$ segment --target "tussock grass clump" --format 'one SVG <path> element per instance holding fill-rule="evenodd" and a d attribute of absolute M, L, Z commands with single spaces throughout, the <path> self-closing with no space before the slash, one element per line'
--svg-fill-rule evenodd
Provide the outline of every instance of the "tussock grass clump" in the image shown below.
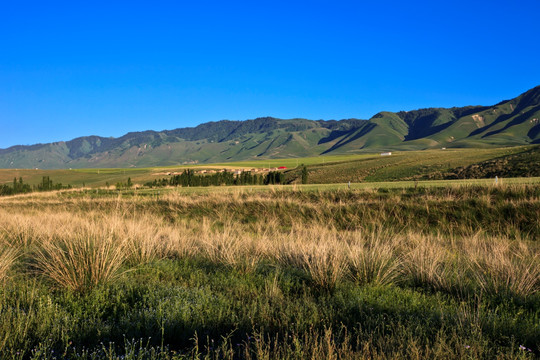
<path fill-rule="evenodd" d="M 527 297 L 540 291 L 540 254 L 522 243 L 515 244 L 497 239 L 490 239 L 490 241 L 483 241 L 477 240 L 469 244 L 471 254 L 469 258 L 470 264 L 476 281 L 479 287 L 485 292 L 490 294 L 511 295 L 516 295 L 522 297 Z"/>
<path fill-rule="evenodd" d="M 328 244 L 307 244 L 300 249 L 300 254 L 304 269 L 306 269 L 315 283 L 322 288 L 332 290 L 348 273 L 346 258 L 341 248 Z"/>
<path fill-rule="evenodd" d="M 35 267 L 37 271 L 56 286 L 78 292 L 85 292 L 100 284 L 105 283 L 117 277 L 127 256 L 125 243 L 120 242 L 113 237 L 106 237 L 92 236 L 88 234 L 79 234 L 70 237 L 56 238 L 43 242 L 34 255 Z"/>
<path fill-rule="evenodd" d="M 451 261 L 451 257 L 446 247 L 441 245 L 440 241 L 435 240 L 421 236 L 408 236 L 408 242 L 407 249 L 405 254 L 404 267 L 405 274 L 409 276 L 415 285 L 431 287 L 436 290 L 451 289 L 451 272 L 450 267 Z"/>
<path fill-rule="evenodd" d="M 164 222 L 162 218 L 149 214 L 144 214 L 135 218 L 131 217 L 126 218 L 119 215 L 113 215 L 107 222 L 104 229 L 104 234 L 110 234 L 124 243 L 128 263 L 135 266 L 170 257 L 178 256 L 184 252 L 180 245 L 186 241 L 185 237 L 179 229 Z"/>
<path fill-rule="evenodd" d="M 314 226 L 307 229 L 296 226 L 288 233 L 284 234 L 279 238 L 279 242 L 271 252 L 272 256 L 278 260 L 282 265 L 295 267 L 303 269 L 309 274 L 315 284 L 325 289 L 331 290 L 344 278 L 349 274 L 347 254 L 346 251 L 346 235 L 339 233 L 334 229 L 330 229 L 320 226 Z"/>
<path fill-rule="evenodd" d="M 403 258 L 401 254 L 401 241 L 395 236 L 382 230 L 378 231 L 373 231 L 367 234 L 359 233 L 355 238 L 353 243 L 349 244 L 348 251 L 348 256 L 350 263 L 350 270 L 353 280 L 360 284 L 371 284 L 386 285 L 395 282 L 401 274 L 403 263 Z"/>
<path fill-rule="evenodd" d="M 194 242 L 198 247 L 198 251 L 206 258 L 215 263 L 235 268 L 244 273 L 249 273 L 255 270 L 263 255 L 253 238 L 243 233 L 241 229 L 229 223 L 223 224 L 214 230 L 211 222 L 205 219 L 202 224 Z"/>
<path fill-rule="evenodd" d="M 39 236 L 39 232 L 38 229 L 43 229 L 48 227 L 51 225 L 42 217 L 32 216 L 14 213 L 14 214 L 0 209 L 0 236 L 4 236 L 5 240 L 12 246 L 16 246 L 22 248 L 26 248 L 32 245 L 33 240 Z"/>

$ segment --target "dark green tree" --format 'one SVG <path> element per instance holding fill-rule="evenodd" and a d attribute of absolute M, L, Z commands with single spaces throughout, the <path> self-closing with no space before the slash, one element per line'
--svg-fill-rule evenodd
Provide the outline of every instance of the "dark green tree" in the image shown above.
<path fill-rule="evenodd" d="M 302 184 L 307 184 L 308 182 L 308 173 L 306 165 L 305 167 L 304 165 L 302 169 L 301 178 Z"/>
<path fill-rule="evenodd" d="M 52 190 L 53 187 L 53 183 L 49 176 L 43 176 L 42 178 L 42 182 L 40 188 L 41 191 L 47 191 Z"/>

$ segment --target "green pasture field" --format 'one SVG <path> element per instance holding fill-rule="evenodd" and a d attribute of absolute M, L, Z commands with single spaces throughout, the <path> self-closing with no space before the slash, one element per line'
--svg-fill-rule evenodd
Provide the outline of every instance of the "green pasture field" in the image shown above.
<path fill-rule="evenodd" d="M 301 165 L 314 165 L 339 162 L 345 162 L 377 157 L 381 155 L 378 154 L 352 154 L 348 155 L 323 155 L 311 157 L 276 159 L 264 160 L 244 161 L 229 163 L 222 163 L 212 164 L 212 167 L 224 167 L 247 168 L 271 168 L 284 166 L 288 168 L 288 169 L 295 168 Z M 206 165 L 198 165 L 204 168 Z"/>
<path fill-rule="evenodd" d="M 540 184 L 540 177 L 520 178 L 499 178 L 497 182 L 493 179 L 437 180 L 411 181 L 365 182 L 361 183 L 347 183 L 325 184 L 308 184 L 304 185 L 300 184 L 286 185 L 254 185 L 232 186 L 186 187 L 171 187 L 147 189 L 138 189 L 117 191 L 115 190 L 110 191 L 96 189 L 83 191 L 82 194 L 86 193 L 102 195 L 109 194 L 140 195 L 161 195 L 173 193 L 184 194 L 206 194 L 221 193 L 240 194 L 254 192 L 297 191 L 315 192 L 320 191 L 350 190 L 373 189 L 399 189 L 424 188 L 469 187 L 473 186 L 500 187 L 504 187 L 508 185 L 536 185 Z M 68 192 L 79 192 L 77 190 Z"/>
<path fill-rule="evenodd" d="M 193 169 L 231 169 L 287 167 L 286 175 L 293 179 L 299 179 L 300 169 L 296 166 L 307 165 L 309 172 L 309 183 L 326 184 L 324 183 L 372 182 L 406 180 L 418 176 L 427 175 L 448 170 L 460 166 L 465 166 L 483 161 L 521 152 L 531 147 L 511 147 L 509 148 L 474 149 L 457 149 L 393 152 L 391 156 L 382 156 L 378 154 L 360 154 L 324 156 L 224 163 L 191 165 L 168 167 L 93 169 L 54 170 L 18 169 L 0 169 L 0 184 L 8 184 L 12 182 L 14 177 L 22 177 L 24 182 L 32 185 L 40 183 L 43 176 L 48 176 L 56 183 L 78 187 L 104 187 L 107 183 L 112 187 L 118 182 L 126 182 L 129 176 L 135 185 L 161 178 L 168 177 L 168 173 L 181 172 L 188 168 Z"/>
<path fill-rule="evenodd" d="M 160 178 L 167 177 L 167 173 L 176 172 L 181 172 L 187 169 L 193 169 L 197 170 L 208 169 L 233 169 L 256 168 L 271 168 L 284 166 L 290 169 L 302 164 L 309 165 L 352 161 L 376 156 L 374 155 L 339 155 L 301 158 L 279 159 L 209 164 L 188 165 L 161 167 L 135 168 L 115 168 L 93 169 L 95 168 L 60 170 L 24 169 L 0 169 L 0 184 L 8 184 L 12 182 L 14 177 L 18 178 L 22 177 L 25 183 L 36 184 L 40 183 L 43 176 L 48 176 L 56 183 L 69 184 L 75 186 L 99 187 L 104 185 L 108 182 L 111 186 L 118 182 L 125 182 L 129 176 L 134 183 L 142 183 Z"/>

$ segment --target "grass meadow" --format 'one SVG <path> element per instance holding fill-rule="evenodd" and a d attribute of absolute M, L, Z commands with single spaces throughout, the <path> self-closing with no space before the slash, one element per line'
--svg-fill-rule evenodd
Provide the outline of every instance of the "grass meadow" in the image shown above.
<path fill-rule="evenodd" d="M 118 182 L 126 182 L 129 176 L 133 183 L 140 184 L 166 177 L 173 172 L 181 172 L 187 169 L 197 170 L 208 169 L 240 169 L 286 167 L 285 175 L 288 181 L 299 183 L 302 165 L 306 165 L 309 173 L 309 183 L 321 185 L 335 183 L 382 182 L 402 180 L 413 180 L 423 177 L 427 179 L 444 179 L 436 176 L 457 168 L 523 153 L 531 150 L 538 154 L 538 146 L 530 146 L 478 149 L 454 149 L 393 152 L 392 156 L 381 157 L 379 153 L 364 154 L 326 155 L 311 157 L 280 159 L 255 159 L 251 161 L 244 161 L 215 164 L 183 165 L 165 167 L 96 169 L 90 168 L 66 170 L 20 169 L 0 169 L 0 184 L 11 184 L 14 178 L 22 177 L 25 183 L 32 185 L 41 183 L 43 176 L 48 176 L 56 183 L 78 187 L 96 188 L 114 185 Z M 519 157 L 519 164 L 533 169 L 538 163 L 538 157 L 527 156 Z M 466 176 L 472 178 L 494 177 L 495 176 Z M 500 171 L 499 177 L 510 177 Z M 516 173 L 510 176 L 531 176 Z"/>
<path fill-rule="evenodd" d="M 449 186 L 358 187 L 348 188 L 267 187 L 265 192 L 246 187 L 199 192 L 168 189 L 141 191 L 61 191 L 0 197 L 0 359 L 443 359 L 532 359 L 540 355 L 540 189 L 539 183 L 488 184 Z"/>

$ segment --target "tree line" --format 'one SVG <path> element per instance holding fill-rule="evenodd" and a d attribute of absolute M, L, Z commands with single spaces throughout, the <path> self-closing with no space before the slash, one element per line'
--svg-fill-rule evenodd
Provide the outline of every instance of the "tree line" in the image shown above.
<path fill-rule="evenodd" d="M 235 185 L 263 185 L 286 184 L 285 174 L 280 171 L 271 171 L 265 174 L 253 174 L 249 171 L 245 171 L 238 174 L 225 171 L 212 174 L 196 174 L 194 170 L 187 169 L 180 174 L 167 178 L 162 178 L 143 184 L 150 188 L 170 186 L 192 187 L 197 186 L 219 186 L 224 185 L 228 186 Z M 41 182 L 36 185 L 31 185 L 23 182 L 22 177 L 14 178 L 13 183 L 0 185 L 0 196 L 7 195 L 12 195 L 37 191 L 46 191 L 66 189 L 72 189 L 71 185 L 62 186 L 62 183 L 55 183 L 47 176 L 43 176 Z M 126 182 L 120 182 L 116 183 L 116 190 L 130 189 L 134 185 L 129 177 Z M 302 183 L 307 184 L 308 173 L 306 167 L 302 167 Z M 107 188 L 110 186 L 107 181 Z"/>
<path fill-rule="evenodd" d="M 167 178 L 158 179 L 144 184 L 145 186 L 150 187 L 179 186 L 187 187 L 200 186 L 240 185 L 260 185 L 281 184 L 285 184 L 285 177 L 282 171 L 271 171 L 266 174 L 253 174 L 249 171 L 238 174 L 235 174 L 231 172 L 220 172 L 206 175 L 200 174 L 195 174 L 194 170 L 187 169 L 180 174 Z"/>
<path fill-rule="evenodd" d="M 55 183 L 47 176 L 43 176 L 42 180 L 39 184 L 35 185 L 31 185 L 23 181 L 22 177 L 17 178 L 15 177 L 11 185 L 7 184 L 0 185 L 0 196 L 7 195 L 12 195 L 24 193 L 28 193 L 36 191 L 49 191 L 54 190 L 67 189 L 71 188 L 71 185 L 64 186 L 60 183 Z"/>

